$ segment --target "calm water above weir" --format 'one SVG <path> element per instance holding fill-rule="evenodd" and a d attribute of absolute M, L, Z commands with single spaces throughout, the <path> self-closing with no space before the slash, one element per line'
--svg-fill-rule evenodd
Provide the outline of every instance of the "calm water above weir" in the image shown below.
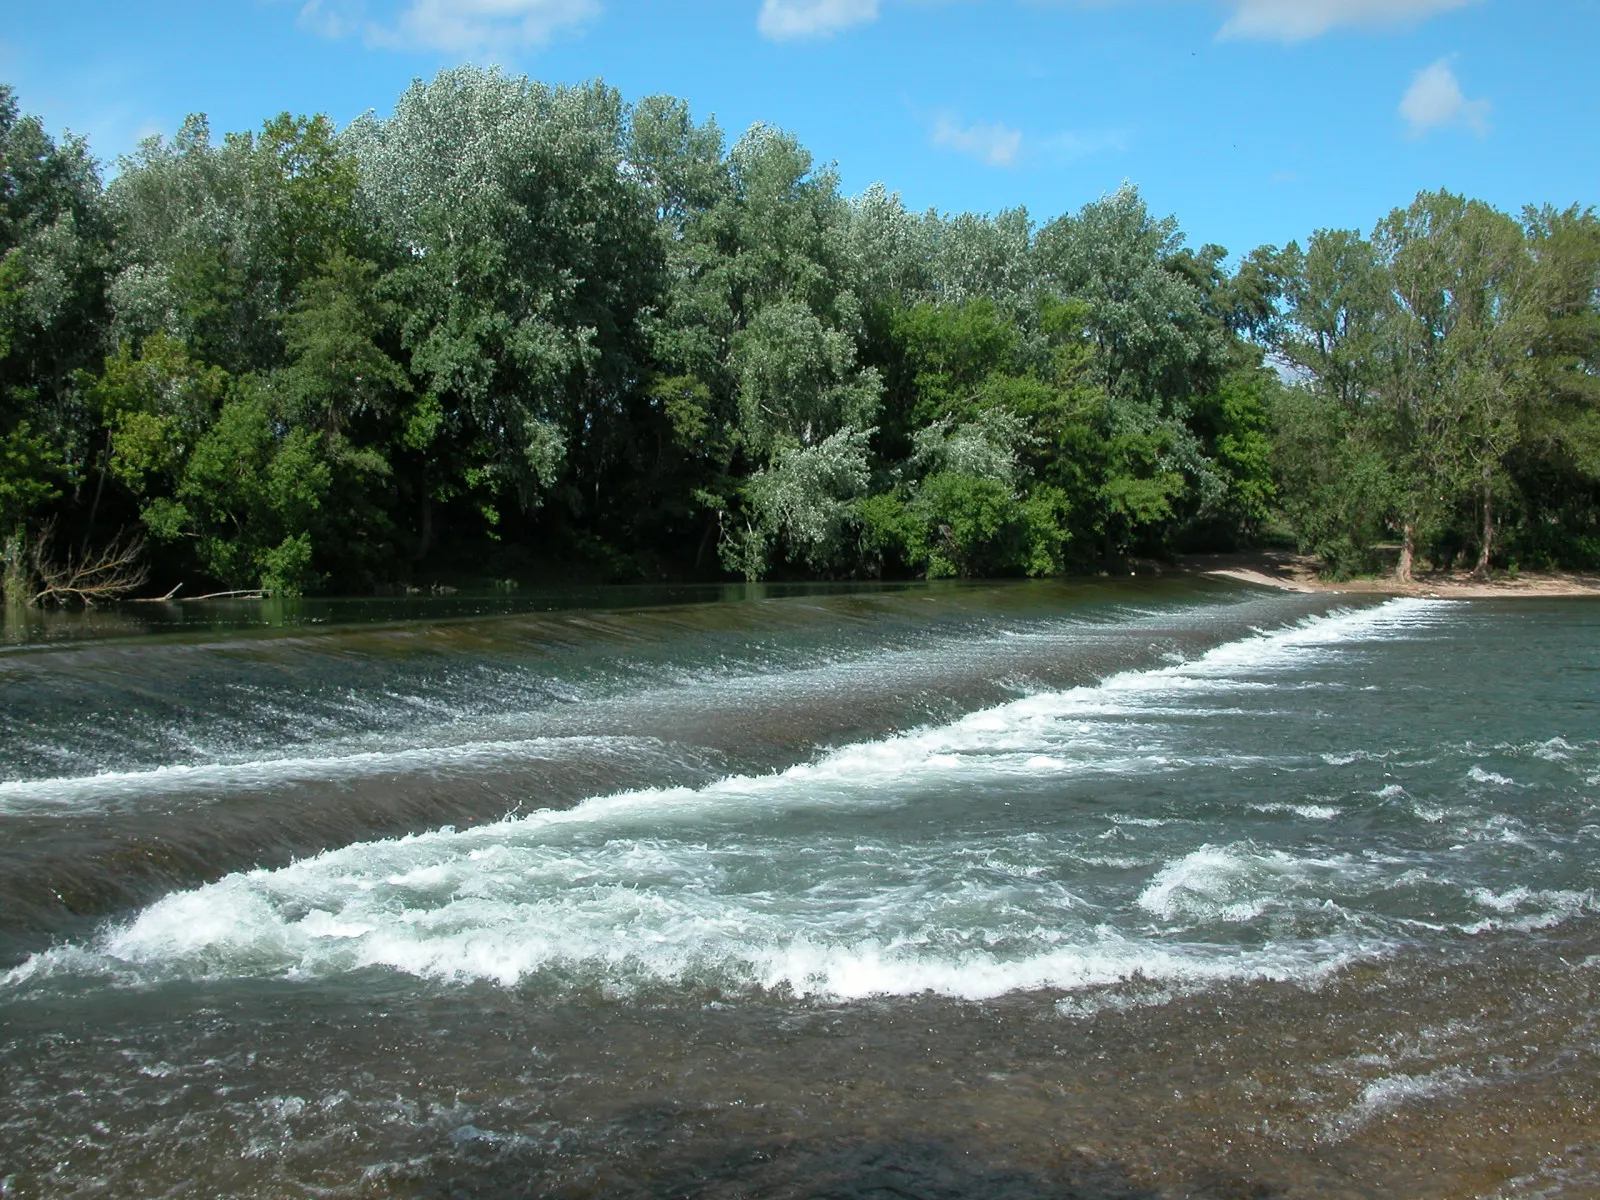
<path fill-rule="evenodd" d="M 1177 583 L 816 589 L 750 599 L 615 591 L 558 603 L 308 610 L 275 620 L 242 606 L 175 621 L 136 615 L 14 631 L 0 649 L 0 1196 L 525 1197 L 1439 1197 L 1574 1200 L 1600 1191 L 1600 606 L 1588 601 L 1453 602 L 1296 596 L 1183 580 Z"/>

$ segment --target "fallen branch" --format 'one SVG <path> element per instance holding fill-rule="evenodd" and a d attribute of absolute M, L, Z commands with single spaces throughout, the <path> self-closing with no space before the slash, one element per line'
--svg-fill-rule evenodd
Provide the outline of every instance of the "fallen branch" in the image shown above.
<path fill-rule="evenodd" d="M 183 585 L 181 581 L 173 589 L 163 596 L 157 597 L 149 597 L 135 598 L 128 601 L 130 603 L 162 603 L 172 601 Z"/>
<path fill-rule="evenodd" d="M 263 591 L 259 589 L 243 589 L 239 590 L 224 591 L 185 598 L 184 602 L 192 602 L 222 598 L 241 598 L 260 599 L 264 597 Z"/>
<path fill-rule="evenodd" d="M 144 538 L 138 534 L 120 534 L 102 549 L 77 559 L 69 552 L 64 561 L 55 560 L 50 552 L 55 527 L 52 521 L 40 533 L 31 550 L 32 568 L 39 588 L 31 599 L 35 606 L 51 603 L 63 606 L 75 602 L 91 608 L 96 602 L 117 599 L 143 585 L 147 577 L 147 567 L 144 561 Z"/>

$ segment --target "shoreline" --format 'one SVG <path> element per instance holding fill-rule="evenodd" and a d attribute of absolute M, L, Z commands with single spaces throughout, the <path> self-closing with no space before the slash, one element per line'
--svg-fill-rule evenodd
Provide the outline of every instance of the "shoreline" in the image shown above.
<path fill-rule="evenodd" d="M 1179 570 L 1305 594 L 1352 594 L 1457 599 L 1496 599 L 1600 597 L 1600 576 L 1563 572 L 1522 572 L 1515 578 L 1495 577 L 1485 580 L 1474 578 L 1466 571 L 1431 572 L 1419 575 L 1409 584 L 1387 577 L 1359 578 L 1338 582 L 1323 580 L 1316 573 L 1316 558 L 1284 551 L 1260 551 L 1247 553 L 1182 556 L 1178 561 Z"/>

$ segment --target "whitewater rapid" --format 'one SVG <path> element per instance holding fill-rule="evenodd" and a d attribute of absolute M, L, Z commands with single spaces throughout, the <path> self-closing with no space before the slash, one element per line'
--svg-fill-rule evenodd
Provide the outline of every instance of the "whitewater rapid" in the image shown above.
<path fill-rule="evenodd" d="M 1600 726 L 1592 684 L 1600 653 L 1592 604 L 1314 598 L 1175 585 L 1138 594 L 1091 585 L 1020 585 L 622 616 L 547 653 L 548 620 L 336 630 L 292 641 L 189 640 L 20 654 L 0 670 L 8 720 L 26 745 L 0 749 L 0 1117 L 0 1193 L 124 1195 L 675 1194 L 691 1179 L 718 1195 L 922 1194 L 1021 1195 L 1147 1190 L 1170 1161 L 1173 1196 L 1215 1191 L 1448 1198 L 1486 1177 L 1520 1181 L 1506 1195 L 1594 1195 L 1588 1132 L 1600 1110 L 1592 996 L 1600 958 Z M 238 695 L 271 696 L 274 710 L 215 707 Z"/>
<path fill-rule="evenodd" d="M 472 828 L 348 845 L 276 869 L 234 873 L 210 885 L 170 895 L 84 944 L 55 947 L 32 957 L 0 979 L 9 990 L 76 975 L 136 985 L 174 978 L 321 977 L 377 968 L 433 979 L 627 990 L 661 984 L 773 990 L 840 999 L 925 991 L 976 1000 L 1022 989 L 1079 989 L 1138 976 L 1183 985 L 1228 978 L 1314 979 L 1356 958 L 1381 954 L 1394 943 L 1405 914 L 1367 912 L 1362 895 L 1385 890 L 1417 862 L 1383 862 L 1351 851 L 1316 854 L 1257 844 L 1200 821 L 1097 812 L 1075 830 L 1048 820 L 1049 783 L 1072 777 L 1128 780 L 1257 766 L 1272 760 L 1177 743 L 1166 723 L 1198 713 L 1239 717 L 1238 697 L 1307 685 L 1307 671 L 1332 654 L 1425 632 L 1451 609 L 1446 602 L 1405 599 L 1251 635 L 1186 662 L 1116 674 L 1094 685 L 1033 695 L 941 725 L 836 750 L 774 774 L 729 776 L 703 787 L 633 790 Z M 1594 907 L 1590 892 L 1503 895 L 1478 885 L 1479 926 L 1533 905 L 1538 922 Z M 998 811 L 1020 826 L 970 843 L 959 835 L 964 823 L 980 829 Z M 1338 807 L 1300 805 L 1300 816 L 1336 823 Z M 1215 935 L 1256 923 L 1269 935 L 1245 939 Z M 954 827 L 931 837 L 916 835 L 921 818 Z M 1160 836 L 1126 844 L 1129 829 Z"/>

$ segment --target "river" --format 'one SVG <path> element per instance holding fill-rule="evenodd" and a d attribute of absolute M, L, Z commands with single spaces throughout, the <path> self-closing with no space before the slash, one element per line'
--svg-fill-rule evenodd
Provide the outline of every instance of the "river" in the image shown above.
<path fill-rule="evenodd" d="M 1449 601 L 1285 594 L 1217 580 L 594 593 L 547 602 L 446 598 L 368 605 L 173 607 L 14 627 L 0 650 L 0 1189 L 4 1197 L 1070 1197 L 1099 1200 L 1379 1197 L 1577 1200 L 1600 1192 L 1600 609 L 1593 600 Z"/>

